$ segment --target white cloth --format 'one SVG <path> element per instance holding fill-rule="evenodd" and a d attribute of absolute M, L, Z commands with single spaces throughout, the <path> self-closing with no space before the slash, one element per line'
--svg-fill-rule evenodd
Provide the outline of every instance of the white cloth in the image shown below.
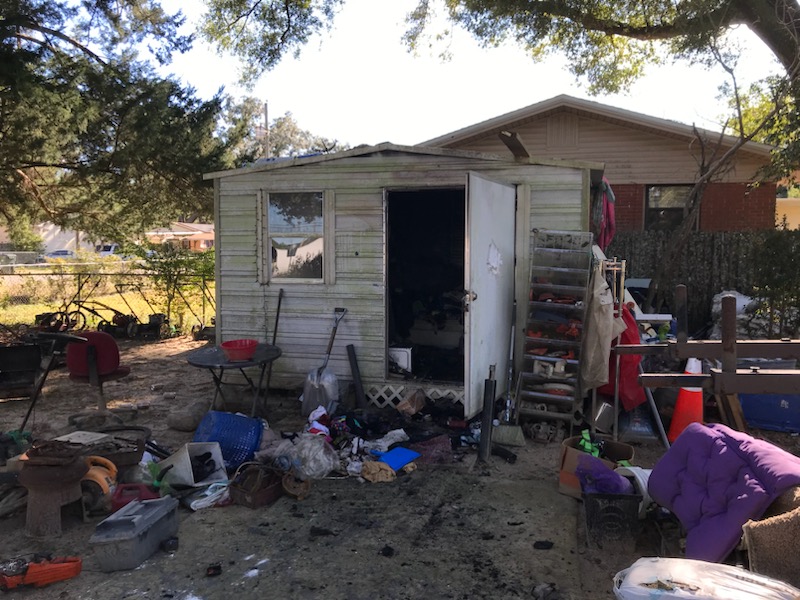
<path fill-rule="evenodd" d="M 606 279 L 602 263 L 598 262 L 593 270 L 590 283 L 589 301 L 586 312 L 586 317 L 584 325 L 584 344 L 580 362 L 580 373 L 581 389 L 583 393 L 608 383 L 609 377 L 609 363 L 611 344 L 626 328 L 625 323 L 621 316 L 614 317 L 614 298 Z"/>

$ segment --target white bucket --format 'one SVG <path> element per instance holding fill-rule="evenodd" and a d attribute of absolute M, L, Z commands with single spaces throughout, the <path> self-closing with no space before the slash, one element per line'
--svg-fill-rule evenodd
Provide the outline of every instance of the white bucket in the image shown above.
<path fill-rule="evenodd" d="M 637 493 L 641 494 L 642 498 L 639 508 L 639 519 L 646 518 L 647 507 L 651 504 L 652 500 L 648 493 L 648 483 L 650 474 L 652 470 L 639 467 L 632 466 L 630 467 L 619 467 L 615 469 L 615 472 L 625 477 L 633 480 L 633 484 Z"/>

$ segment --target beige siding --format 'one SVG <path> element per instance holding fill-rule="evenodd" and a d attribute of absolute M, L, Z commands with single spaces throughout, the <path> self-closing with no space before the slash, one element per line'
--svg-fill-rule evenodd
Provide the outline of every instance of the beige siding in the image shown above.
<path fill-rule="evenodd" d="M 612 183 L 672 184 L 693 182 L 697 173 L 698 143 L 595 119 L 571 115 L 568 120 L 563 112 L 518 125 L 515 129 L 531 155 L 543 158 L 594 161 L 606 163 L 605 174 Z M 511 154 L 494 131 L 484 134 L 481 138 L 455 144 L 453 148 L 506 155 Z M 732 182 L 750 181 L 765 159 L 741 153 L 735 167 L 725 180 Z"/>
<path fill-rule="evenodd" d="M 354 344 L 364 384 L 385 381 L 386 360 L 386 332 L 384 190 L 464 187 L 468 171 L 475 170 L 497 181 L 523 184 L 532 206 L 526 208 L 527 230 L 535 226 L 580 229 L 587 212 L 586 169 L 515 164 L 511 162 L 387 152 L 377 156 L 357 157 L 314 164 L 231 175 L 219 179 L 218 232 L 219 295 L 218 316 L 219 341 L 247 336 L 271 341 L 279 288 L 285 289 L 276 339 L 284 354 L 273 366 L 273 385 L 280 387 L 301 386 L 308 372 L 322 364 L 333 321 L 334 307 L 345 307 L 349 311 L 340 324 L 329 364 L 342 381 L 352 379 L 345 346 Z M 257 263 L 259 193 L 292 190 L 327 191 L 333 194 L 333 239 L 326 241 L 326 252 L 334 252 L 335 283 L 259 283 Z"/>

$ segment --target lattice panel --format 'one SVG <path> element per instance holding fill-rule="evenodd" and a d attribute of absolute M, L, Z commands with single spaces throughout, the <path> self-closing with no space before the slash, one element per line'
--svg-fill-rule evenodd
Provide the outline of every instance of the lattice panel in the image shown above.
<path fill-rule="evenodd" d="M 411 388 L 416 389 L 422 386 L 427 397 L 433 400 L 444 398 L 448 398 L 463 404 L 465 393 L 463 387 L 427 387 L 417 384 L 371 384 L 366 388 L 365 392 L 371 403 L 381 408 L 388 407 L 394 407 L 401 401 Z"/>

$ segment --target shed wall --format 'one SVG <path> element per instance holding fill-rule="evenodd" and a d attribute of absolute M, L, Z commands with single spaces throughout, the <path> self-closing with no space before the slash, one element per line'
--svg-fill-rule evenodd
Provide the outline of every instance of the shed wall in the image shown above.
<path fill-rule="evenodd" d="M 321 366 L 332 325 L 335 306 L 349 309 L 339 326 L 329 365 L 341 381 L 352 379 L 345 346 L 354 344 L 365 388 L 386 383 L 386 281 L 385 274 L 384 191 L 405 189 L 464 188 L 467 173 L 473 169 L 496 181 L 520 184 L 518 198 L 528 199 L 518 207 L 518 236 L 527 236 L 533 227 L 579 230 L 587 225 L 588 187 L 585 169 L 512 164 L 514 163 L 399 154 L 374 156 L 343 159 L 309 165 L 240 173 L 218 179 L 218 342 L 247 336 L 271 341 L 279 289 L 284 291 L 276 342 L 284 354 L 273 366 L 273 386 L 288 389 L 301 387 L 308 371 Z M 324 191 L 332 195 L 333 240 L 335 263 L 335 283 L 259 282 L 258 248 L 262 241 L 263 216 L 259 213 L 261 192 Z M 527 261 L 520 261 L 517 269 L 527 278 Z M 527 248 L 527 237 L 517 242 L 517 248 Z"/>

